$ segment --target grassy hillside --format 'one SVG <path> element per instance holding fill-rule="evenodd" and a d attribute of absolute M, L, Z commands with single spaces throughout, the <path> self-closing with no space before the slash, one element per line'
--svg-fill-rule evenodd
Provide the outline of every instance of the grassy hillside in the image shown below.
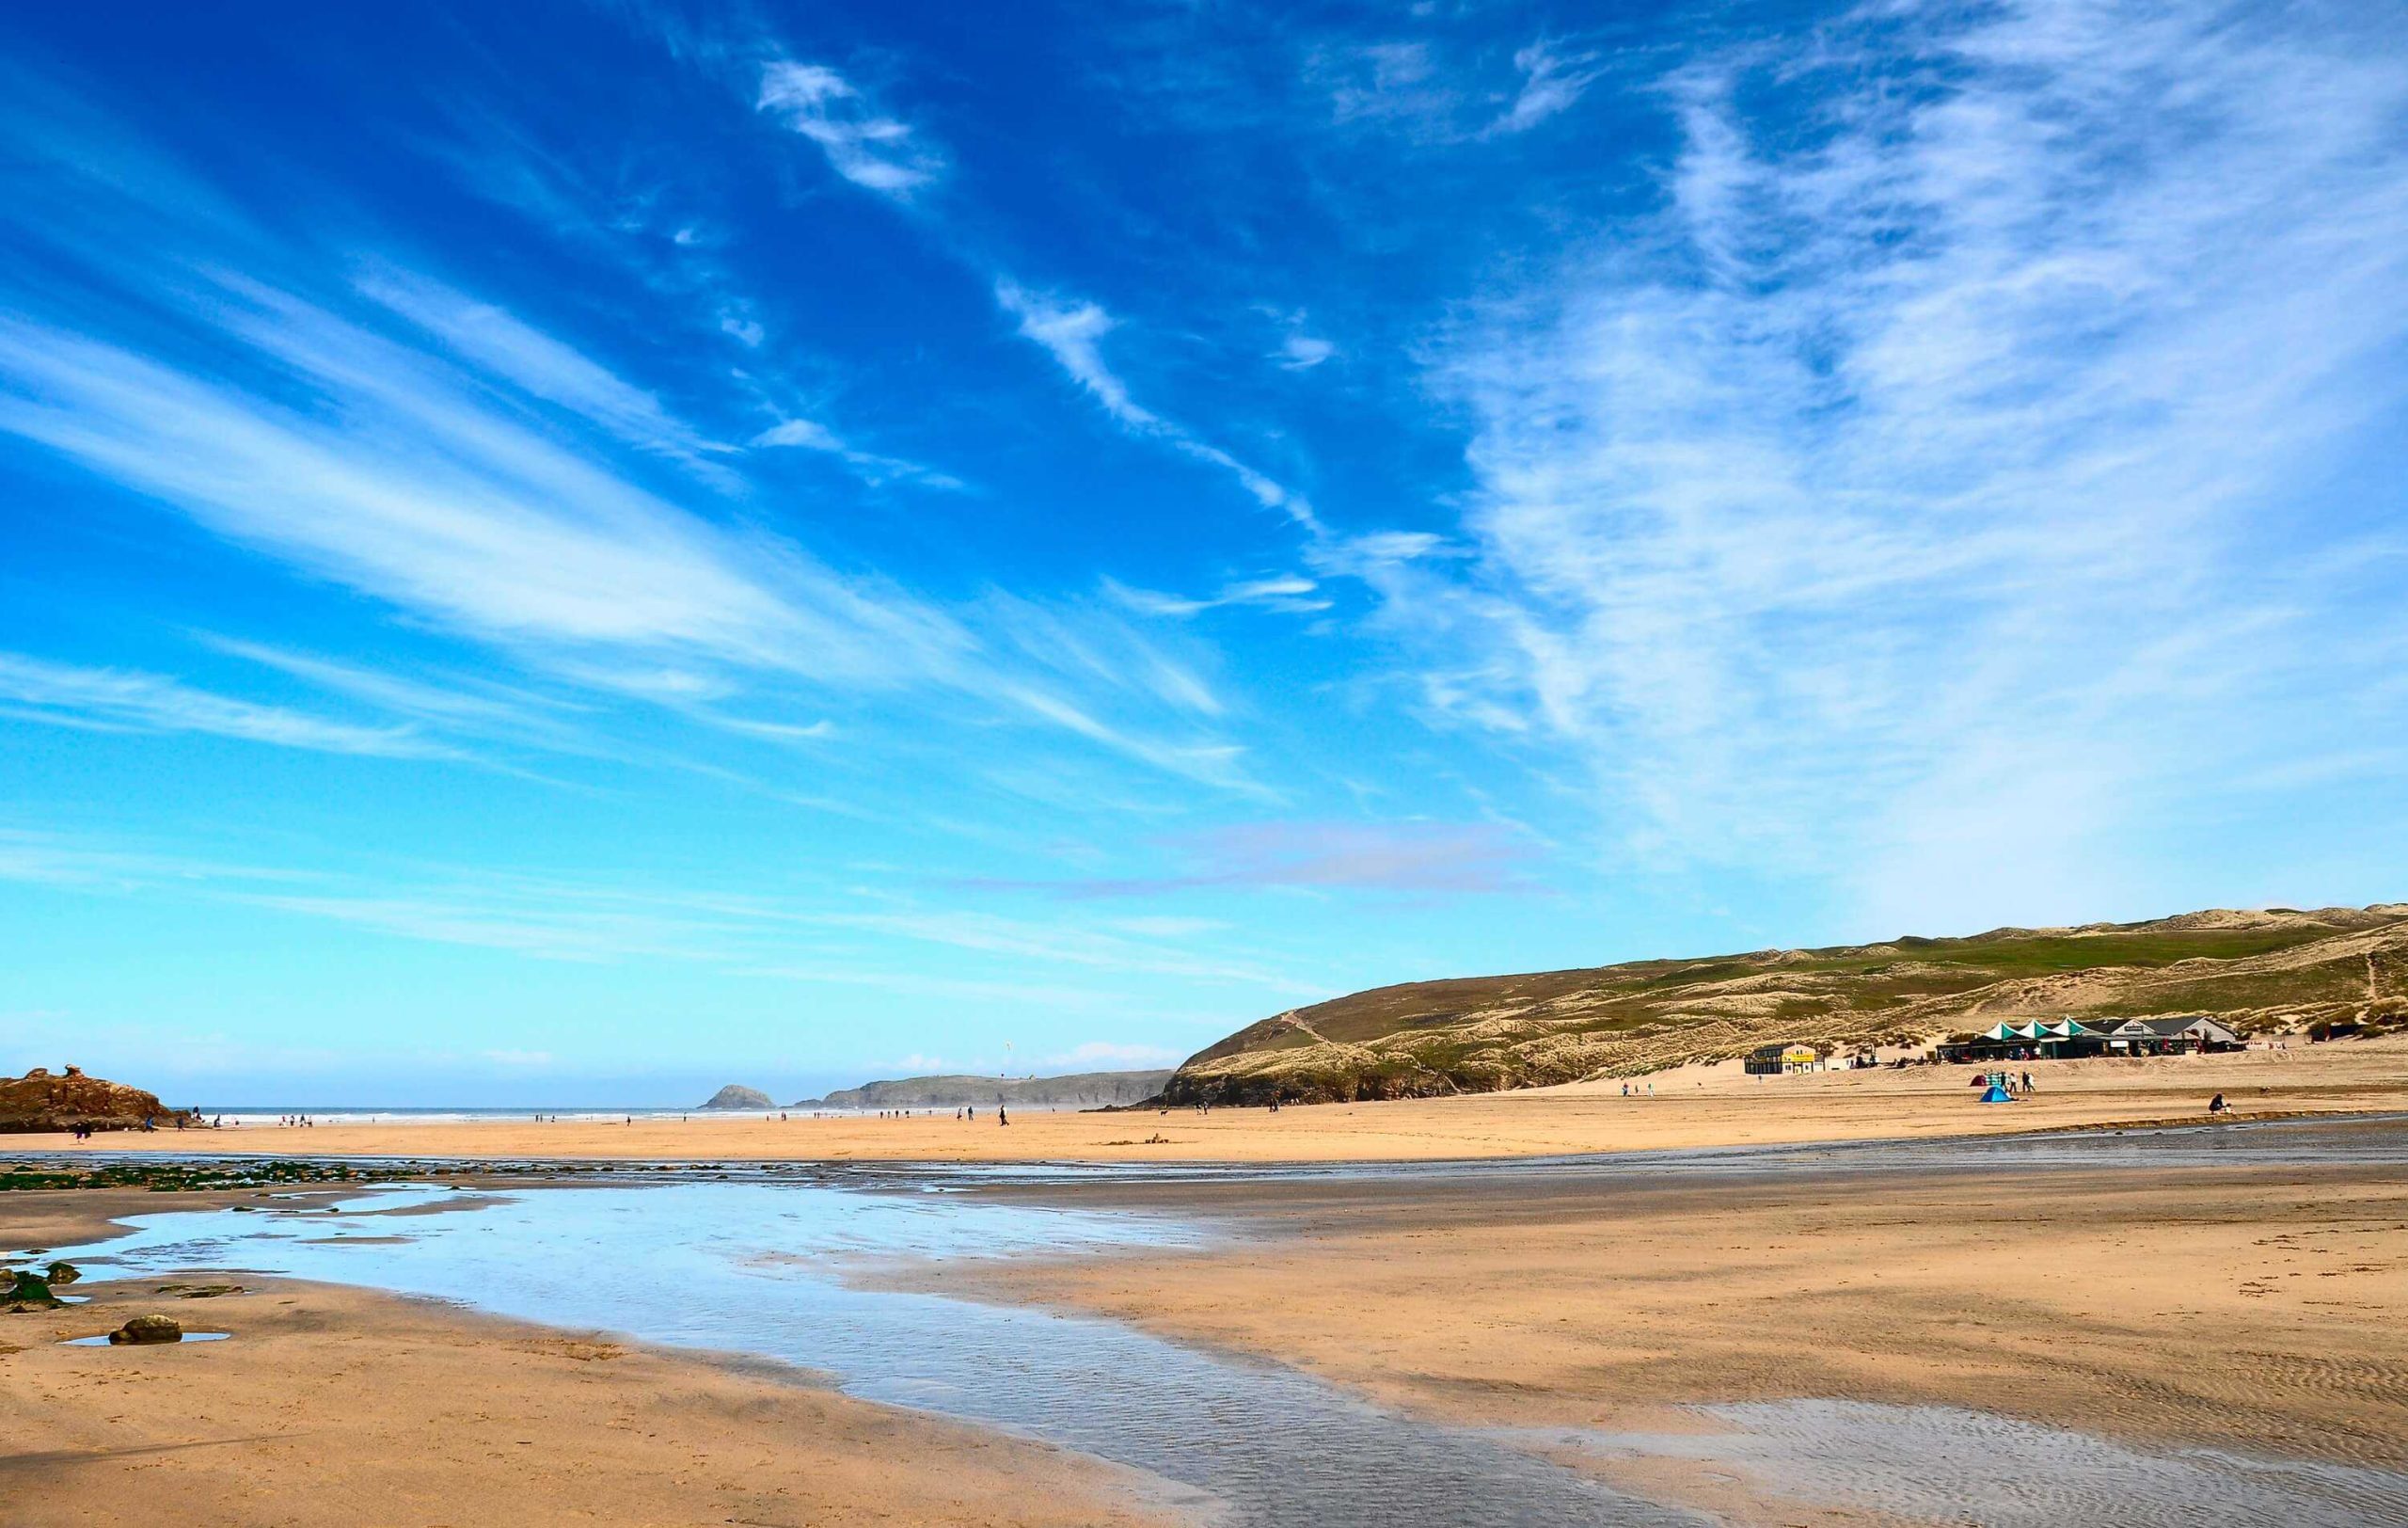
<path fill-rule="evenodd" d="M 1170 1102 L 1332 1101 L 1480 1091 L 1647 1073 L 1691 1061 L 1727 1059 L 1771 1042 L 1804 1042 L 1828 1050 L 1925 1043 L 2007 1019 L 2209 1012 L 2247 1032 L 2291 1027 L 2357 1012 L 2372 1000 L 2408 996 L 2408 903 L 2361 909 L 2211 911 L 2133 924 L 2036 930 L 2009 928 L 1964 938 L 1901 938 L 1885 944 L 1635 963 L 1590 969 L 1422 982 L 1371 990 L 1268 1018 L 1198 1053 L 1178 1069 L 1164 1091 Z"/>

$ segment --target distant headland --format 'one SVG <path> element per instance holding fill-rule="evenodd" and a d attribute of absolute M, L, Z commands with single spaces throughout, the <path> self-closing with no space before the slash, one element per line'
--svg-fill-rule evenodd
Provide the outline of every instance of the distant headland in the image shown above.
<path fill-rule="evenodd" d="M 887 1108 L 1013 1106 L 1030 1108 L 1083 1108 L 1139 1103 L 1159 1093 L 1172 1074 L 1170 1069 L 1077 1073 L 1048 1077 L 1004 1077 L 964 1074 L 931 1075 L 870 1082 L 858 1087 L 832 1090 L 822 1098 L 797 1101 L 795 1108 Z"/>

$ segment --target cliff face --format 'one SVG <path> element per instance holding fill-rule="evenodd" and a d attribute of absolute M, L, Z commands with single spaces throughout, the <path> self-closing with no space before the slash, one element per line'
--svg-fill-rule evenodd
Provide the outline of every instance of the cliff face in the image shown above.
<path fill-rule="evenodd" d="M 1424 982 L 1368 991 L 1262 1020 L 1202 1051 L 1180 1066 L 1163 1090 L 1169 1104 L 1352 1101 L 1481 1091 L 1648 1073 L 1688 1062 L 1730 1059 L 1771 1042 L 1809 1043 L 1828 1052 L 1887 1044 L 1922 1044 L 1936 1037 L 2025 1018 L 2210 1013 L 2246 1034 L 2344 1017 L 2408 995 L 2408 904 L 2360 909 L 2210 911 L 2136 924 L 2002 930 L 1964 938 L 1901 938 L 1885 944 L 1647 962 L 1588 969 Z"/>
<path fill-rule="evenodd" d="M 1156 1095 L 1173 1074 L 1167 1069 L 1080 1074 L 1040 1078 L 1003 1078 L 971 1075 L 938 1075 L 872 1082 L 860 1087 L 831 1091 L 824 1099 L 803 1100 L 791 1106 L 874 1108 L 988 1106 L 992 1106 L 1070 1108 L 1137 1103 Z"/>
<path fill-rule="evenodd" d="M 81 1126 L 104 1131 L 138 1129 L 150 1121 L 159 1128 L 182 1128 L 200 1122 L 193 1111 L 169 1109 L 152 1093 L 84 1074 L 71 1065 L 57 1075 L 39 1067 L 20 1078 L 0 1077 L 0 1133 L 65 1132 Z"/>

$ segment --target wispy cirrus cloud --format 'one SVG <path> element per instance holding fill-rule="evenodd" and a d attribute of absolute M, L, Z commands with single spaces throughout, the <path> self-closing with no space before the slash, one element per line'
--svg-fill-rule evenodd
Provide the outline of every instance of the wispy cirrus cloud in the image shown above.
<path fill-rule="evenodd" d="M 818 64 L 778 59 L 762 67 L 757 106 L 817 146 L 838 175 L 854 183 L 897 201 L 908 201 L 943 174 L 944 156 L 911 126 L 879 108 L 865 92 L 833 69 Z"/>
<path fill-rule="evenodd" d="M 578 350 L 536 329 L 499 307 L 472 299 L 440 283 L 407 271 L 373 268 L 356 282 L 362 294 L 428 331 L 462 358 L 504 378 L 530 394 L 579 414 L 632 446 L 673 459 L 717 485 L 731 485 L 736 480 L 713 458 L 732 454 L 734 447 L 708 439 L 665 407 L 656 395 L 630 384 Z"/>
<path fill-rule="evenodd" d="M 354 724 L 218 694 L 168 676 L 138 671 L 62 664 L 20 654 L 0 652 L 0 709 L 17 718 L 59 725 L 135 732 L 201 734 L 317 752 L 393 758 L 464 759 L 469 756 L 406 724 L 377 726 Z"/>
<path fill-rule="evenodd" d="M 959 478 L 920 463 L 858 448 L 822 423 L 806 418 L 785 419 L 753 436 L 748 443 L 754 449 L 792 449 L 821 454 L 834 459 L 863 482 L 876 487 L 890 482 L 905 482 L 938 490 L 961 491 L 967 486 Z"/>
<path fill-rule="evenodd" d="M 112 283 L 150 284 L 169 329 L 45 318 L 37 294 L 0 318 L 0 432 L 39 443 L 113 482 L 171 505 L 209 531 L 454 638 L 495 647 L 545 678 L 685 710 L 731 733 L 786 742 L 827 737 L 827 725 L 798 694 L 938 692 L 965 713 L 1004 705 L 1013 719 L 1200 782 L 1243 783 L 1242 748 L 1181 723 L 1165 738 L 1164 707 L 1195 714 L 1159 655 L 1138 652 L 1130 676 L 1098 671 L 1092 653 L 1143 645 L 1115 639 L 1112 612 L 1082 613 L 1090 637 L 1077 662 L 1056 669 L 1008 632 L 977 630 L 978 611 L 930 599 L 872 571 L 840 571 L 793 540 L 729 509 L 756 494 L 743 451 L 689 423 L 662 398 L 507 310 L 383 256 L 353 257 L 284 244 L 170 177 L 135 175 L 99 155 L 89 164 L 40 161 L 9 183 L 66 259 L 87 260 Z M 823 426 L 789 419 L 752 437 L 755 453 L 787 446 L 831 454 L 855 478 L 958 488 L 949 475 L 857 446 Z M 359 730 L 352 744 L 443 751 L 409 727 Z M 378 704 L 436 728 L 398 675 Z M 666 488 L 625 454 L 670 461 L 690 481 Z M 360 696 L 365 682 L 321 669 L 310 681 Z M 438 730 L 466 734 L 473 724 L 456 706 Z M 762 406 L 758 381 L 737 387 L 744 411 Z M 198 225 L 180 215 L 194 200 L 213 209 Z M 158 205 L 144 199 L 154 183 L 173 195 Z"/>
<path fill-rule="evenodd" d="M 1910 5 L 1847 17 L 1812 57 L 1749 47 L 1689 60 L 1654 87 L 1684 135 L 1658 213 L 1575 255 L 1544 284 L 1493 303 L 1441 348 L 1437 380 L 1473 417 L 1475 574 L 1403 561 L 1374 571 L 1400 629 L 1446 634 L 1425 675 L 1434 708 L 1562 740 L 1592 762 L 1628 847 L 1646 857 L 1856 865 L 1882 919 L 1945 923 L 1949 905 L 2075 906 L 2115 874 L 2099 849 L 2148 791 L 2207 792 L 2247 754 L 2307 746 L 2325 722 L 2233 729 L 2231 715 L 2292 713 L 2285 678 L 2389 649 L 2377 632 L 2334 630 L 2311 589 L 2365 585 L 2397 536 L 2301 482 L 2400 399 L 2369 365 L 2408 335 L 2408 64 L 2356 37 L 2346 18 L 2174 6 L 2147 14 L 2031 0 L 1975 12 Z"/>
<path fill-rule="evenodd" d="M 1595 55 L 1564 48 L 1560 42 L 1542 39 L 1515 52 L 1513 62 L 1525 78 L 1509 107 L 1489 125 L 1491 135 L 1522 133 L 1573 107 L 1586 88 L 1600 76 Z"/>
<path fill-rule="evenodd" d="M 1109 597 L 1132 610 L 1149 615 L 1181 618 L 1230 607 L 1251 607 L 1291 613 L 1311 613 L 1328 610 L 1332 603 L 1316 581 L 1297 574 L 1277 574 L 1232 581 L 1209 597 L 1186 597 L 1133 587 L 1107 578 L 1102 585 Z"/>
<path fill-rule="evenodd" d="M 1117 326 L 1110 314 L 1095 302 L 1034 292 L 1008 278 L 998 278 L 994 289 L 997 303 L 1017 321 L 1020 334 L 1043 348 L 1115 421 L 1133 433 L 1161 440 L 1182 454 L 1228 471 L 1261 506 L 1282 510 L 1294 523 L 1309 527 L 1317 523 L 1309 503 L 1280 483 L 1135 400 L 1126 383 L 1103 358 L 1100 342 Z"/>

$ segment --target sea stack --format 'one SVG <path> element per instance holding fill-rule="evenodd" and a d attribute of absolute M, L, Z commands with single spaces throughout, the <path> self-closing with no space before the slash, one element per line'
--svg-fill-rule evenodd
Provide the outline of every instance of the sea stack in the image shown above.
<path fill-rule="evenodd" d="M 721 1088 L 707 1101 L 700 1106 L 705 1109 L 721 1110 L 764 1110 L 775 1107 L 772 1097 L 756 1089 L 732 1084 Z"/>

